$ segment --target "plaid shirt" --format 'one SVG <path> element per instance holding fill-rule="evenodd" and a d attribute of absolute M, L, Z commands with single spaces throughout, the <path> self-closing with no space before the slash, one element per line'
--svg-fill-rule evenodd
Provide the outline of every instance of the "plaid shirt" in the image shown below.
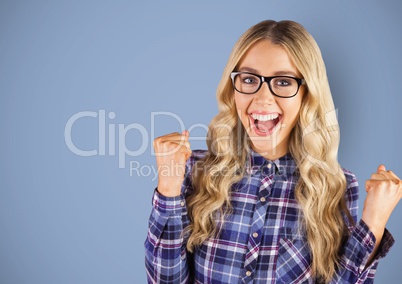
<path fill-rule="evenodd" d="M 181 196 L 168 198 L 161 195 L 155 190 L 153 198 L 153 207 L 149 221 L 148 237 L 145 242 L 146 254 L 146 268 L 149 283 L 307 283 L 315 283 L 311 269 L 311 256 L 305 234 L 300 229 L 299 219 L 301 212 L 300 207 L 295 198 L 294 190 L 298 180 L 298 172 L 294 159 L 288 154 L 274 161 L 269 161 L 254 152 L 251 153 L 247 169 L 248 174 L 232 188 L 230 195 L 233 211 L 226 220 L 218 237 L 208 239 L 191 254 L 186 251 L 185 245 L 186 241 L 181 234 L 183 230 L 189 223 L 185 197 L 193 191 L 190 175 L 194 162 L 205 156 L 206 151 L 194 151 L 188 162 Z M 373 283 L 376 269 L 379 259 L 385 256 L 394 242 L 392 235 L 386 229 L 375 259 L 366 269 L 367 261 L 374 247 L 375 237 L 362 220 L 357 222 L 358 204 L 358 184 L 354 175 L 344 169 L 347 184 L 346 195 L 347 206 L 356 222 L 356 226 L 349 226 L 350 234 L 342 250 L 340 265 L 331 283 Z"/>

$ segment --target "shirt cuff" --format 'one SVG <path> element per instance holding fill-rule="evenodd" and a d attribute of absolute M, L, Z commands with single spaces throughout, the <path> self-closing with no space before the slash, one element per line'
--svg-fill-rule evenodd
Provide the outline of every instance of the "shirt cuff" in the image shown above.
<path fill-rule="evenodd" d="M 366 248 L 369 253 L 373 251 L 376 239 L 374 235 L 369 229 L 365 222 L 363 220 L 359 220 L 359 222 L 357 223 L 353 232 L 353 237 Z"/>
<path fill-rule="evenodd" d="M 373 251 L 376 240 L 375 236 L 370 230 L 367 225 L 362 219 L 357 224 L 356 229 L 354 233 L 357 240 L 364 244 L 370 253 Z M 391 233 L 385 228 L 384 233 L 379 246 L 375 258 L 372 260 L 378 260 L 386 256 L 389 251 L 395 242 L 395 241 Z"/>
<path fill-rule="evenodd" d="M 375 259 L 379 259 L 385 257 L 388 253 L 395 242 L 395 241 L 391 233 L 385 228 L 384 233 L 377 252 Z"/>
<path fill-rule="evenodd" d="M 156 188 L 153 196 L 152 203 L 154 209 L 159 213 L 165 215 L 182 215 L 182 214 L 187 212 L 186 203 L 184 196 L 182 195 L 174 197 L 167 197 L 159 193 Z"/>

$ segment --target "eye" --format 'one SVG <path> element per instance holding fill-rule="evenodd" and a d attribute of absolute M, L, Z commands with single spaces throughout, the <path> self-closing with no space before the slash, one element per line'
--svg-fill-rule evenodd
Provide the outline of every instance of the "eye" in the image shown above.
<path fill-rule="evenodd" d="M 254 85 L 259 83 L 259 81 L 258 77 L 250 75 L 243 74 L 240 76 L 242 84 L 250 85 Z"/>
<path fill-rule="evenodd" d="M 295 80 L 292 78 L 282 77 L 278 77 L 273 80 L 273 85 L 276 87 L 285 87 L 292 86 L 294 84 Z"/>
<path fill-rule="evenodd" d="M 255 83 L 255 79 L 253 78 L 247 77 L 249 78 L 245 78 L 244 77 L 243 82 L 247 84 L 251 84 Z"/>

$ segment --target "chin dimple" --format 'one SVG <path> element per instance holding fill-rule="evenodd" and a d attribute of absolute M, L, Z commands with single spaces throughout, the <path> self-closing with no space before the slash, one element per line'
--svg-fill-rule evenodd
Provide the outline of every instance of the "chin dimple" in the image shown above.
<path fill-rule="evenodd" d="M 264 121 L 273 120 L 277 119 L 279 115 L 277 114 L 270 114 L 266 115 L 254 114 L 255 113 L 251 114 L 252 118 L 255 120 Z"/>

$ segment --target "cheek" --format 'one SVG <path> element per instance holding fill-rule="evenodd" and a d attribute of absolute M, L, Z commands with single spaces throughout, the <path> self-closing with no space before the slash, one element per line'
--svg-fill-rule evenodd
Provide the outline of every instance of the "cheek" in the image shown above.
<path fill-rule="evenodd" d="M 295 102 L 286 109 L 287 113 L 288 121 L 287 121 L 292 127 L 296 124 L 299 117 L 299 115 L 301 104 L 298 100 L 297 102 Z"/>
<path fill-rule="evenodd" d="M 248 98 L 244 98 L 244 96 L 238 95 L 239 94 L 235 95 L 235 103 L 237 111 L 238 117 L 239 117 L 241 122 L 246 129 L 249 128 L 249 122 L 248 118 L 247 111 L 251 103 L 252 99 Z"/>
<path fill-rule="evenodd" d="M 295 100 L 289 100 L 282 103 L 280 107 L 281 107 L 284 112 L 285 112 L 291 117 L 297 116 L 301 106 L 301 100 L 299 99 Z"/>
<path fill-rule="evenodd" d="M 252 99 L 250 98 L 245 97 L 238 94 L 235 94 L 235 103 L 237 110 L 238 114 L 242 114 L 246 113 L 248 108 L 251 103 Z"/>

